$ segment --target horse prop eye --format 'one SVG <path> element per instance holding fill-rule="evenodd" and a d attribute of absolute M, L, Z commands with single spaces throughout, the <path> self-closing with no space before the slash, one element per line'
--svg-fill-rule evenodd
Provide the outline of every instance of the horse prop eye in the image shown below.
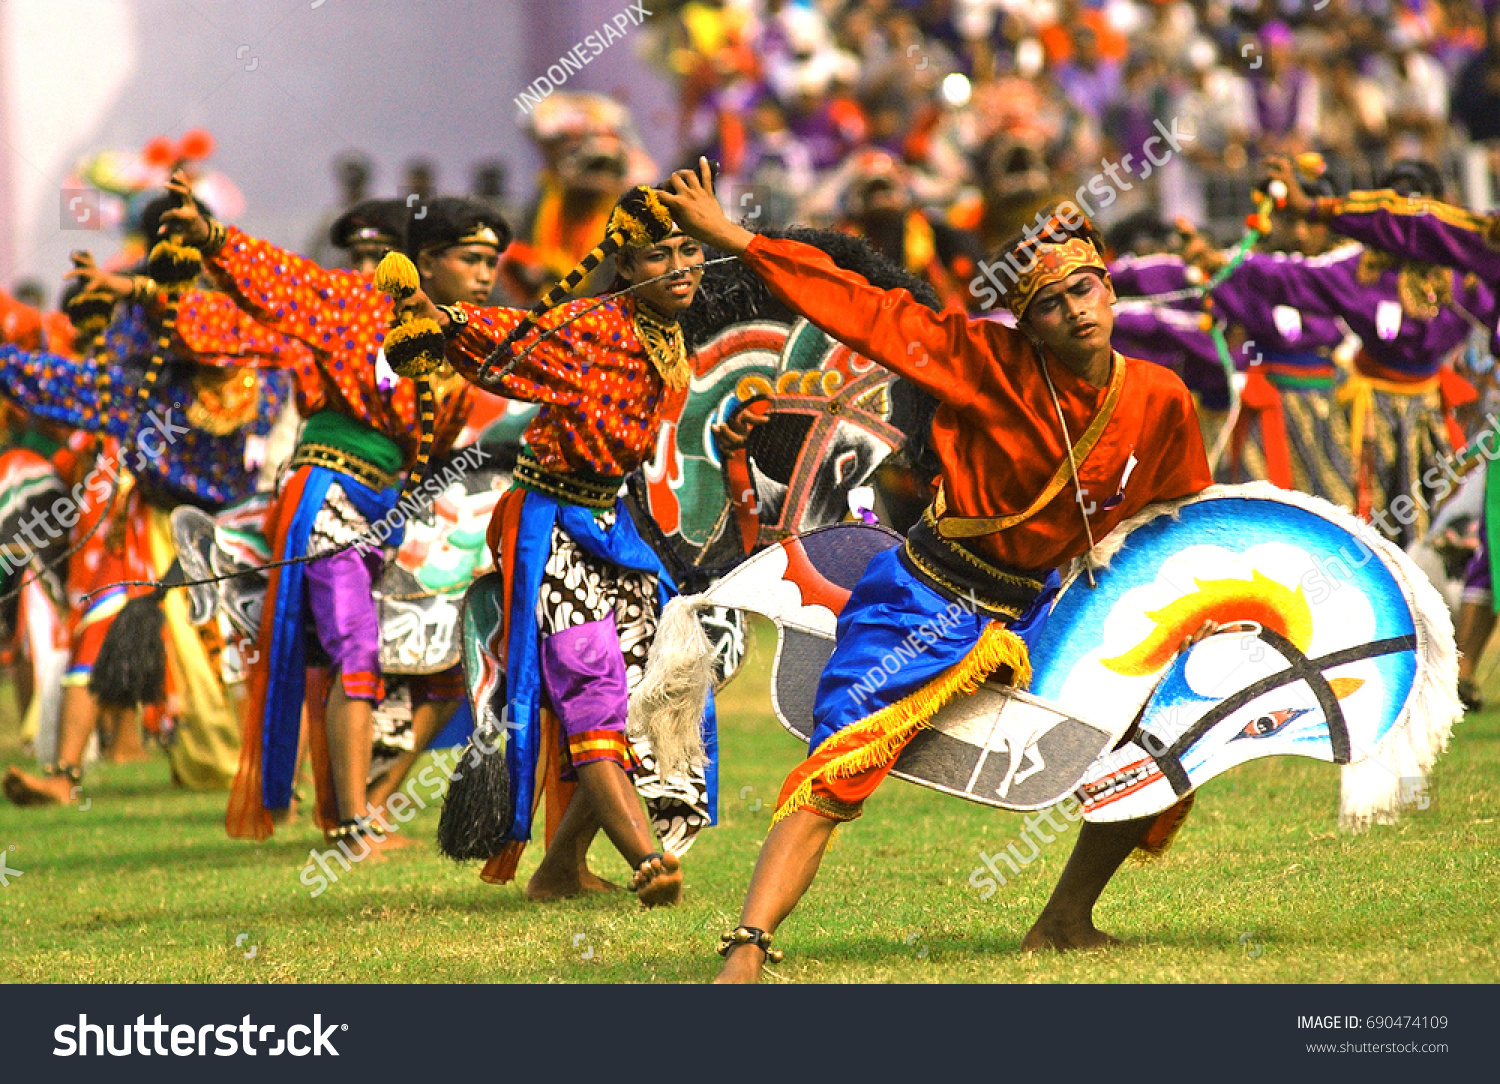
<path fill-rule="evenodd" d="M 1292 721 L 1306 713 L 1308 709 L 1282 709 L 1257 716 L 1247 724 L 1234 739 L 1249 738 L 1253 739 L 1269 737 L 1281 731 Z"/>

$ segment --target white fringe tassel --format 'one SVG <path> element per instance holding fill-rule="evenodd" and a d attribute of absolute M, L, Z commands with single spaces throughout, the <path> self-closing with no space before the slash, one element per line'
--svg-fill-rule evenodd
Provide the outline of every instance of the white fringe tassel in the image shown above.
<path fill-rule="evenodd" d="M 713 604 L 700 595 L 674 597 L 664 606 L 641 681 L 631 696 L 627 726 L 630 738 L 645 737 L 656 759 L 658 773 L 664 780 L 679 776 L 707 761 L 702 735 L 702 717 L 713 683 L 713 651 L 698 619 L 698 611 Z"/>
<path fill-rule="evenodd" d="M 1418 667 L 1414 687 L 1405 708 L 1381 743 L 1374 750 L 1351 750 L 1356 760 L 1341 769 L 1340 830 L 1361 833 L 1372 824 L 1392 824 L 1403 807 L 1426 807 L 1426 776 L 1447 746 L 1453 725 L 1463 718 L 1463 707 L 1457 696 L 1458 655 L 1450 612 L 1439 591 L 1401 549 L 1379 534 L 1378 530 L 1328 501 L 1308 494 L 1285 490 L 1262 481 L 1236 485 L 1214 485 L 1187 499 L 1155 505 L 1120 524 L 1094 547 L 1092 556 L 1095 569 L 1107 567 L 1131 531 L 1163 515 L 1177 516 L 1185 505 L 1216 496 L 1271 499 L 1305 508 L 1347 530 L 1375 552 L 1402 587 L 1415 617 Z M 1078 577 L 1082 566 L 1077 561 L 1066 580 Z"/>

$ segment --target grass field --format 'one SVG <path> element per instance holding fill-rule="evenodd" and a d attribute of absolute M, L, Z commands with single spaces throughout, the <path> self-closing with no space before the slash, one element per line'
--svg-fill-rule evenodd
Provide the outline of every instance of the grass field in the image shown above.
<path fill-rule="evenodd" d="M 773 982 L 1493 982 L 1500 978 L 1500 787 L 1500 712 L 1468 718 L 1435 774 L 1430 808 L 1353 839 L 1335 832 L 1338 774 L 1330 765 L 1283 758 L 1246 765 L 1209 784 L 1171 853 L 1149 866 L 1127 866 L 1105 897 L 1096 917 L 1128 946 L 1088 955 L 1026 957 L 1017 947 L 1066 860 L 1077 828 L 1063 834 L 985 901 L 968 880 L 980 857 L 1021 838 L 1022 820 L 892 780 L 870 803 L 865 819 L 839 831 L 817 884 L 777 939 L 788 954 Z M 715 973 L 717 935 L 733 925 L 779 783 L 802 752 L 770 716 L 765 692 L 769 655 L 763 642 L 739 679 L 721 696 L 722 798 L 720 827 L 704 834 L 686 860 L 686 902 L 673 910 L 643 912 L 632 896 L 610 895 L 544 905 L 528 904 L 517 886 L 484 886 L 475 867 L 449 863 L 435 849 L 436 807 L 407 826 L 422 843 L 381 863 L 363 862 L 314 899 L 298 875 L 321 836 L 304 821 L 257 845 L 229 840 L 221 828 L 225 795 L 172 790 L 165 760 L 91 771 L 88 808 L 25 810 L 0 804 L 0 846 L 14 875 L 0 893 L 0 978 L 22 982 L 702 982 Z M 0 704 L 0 763 L 23 762 L 8 698 Z M 614 881 L 627 876 L 623 862 L 602 844 L 595 849 L 595 868 Z M 534 846 L 521 866 L 524 880 L 540 857 Z"/>

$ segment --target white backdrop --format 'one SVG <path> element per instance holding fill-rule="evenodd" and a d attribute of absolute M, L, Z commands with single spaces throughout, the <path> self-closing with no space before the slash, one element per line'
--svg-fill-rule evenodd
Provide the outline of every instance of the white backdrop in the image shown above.
<path fill-rule="evenodd" d="M 576 43 L 629 5 L 623 0 L 2 0 L 0 21 L 0 287 L 29 275 L 43 278 L 52 294 L 72 248 L 114 249 L 115 237 L 63 225 L 61 189 L 81 156 L 103 148 L 138 149 L 156 134 L 176 140 L 191 127 L 207 127 L 218 144 L 210 165 L 233 179 L 247 199 L 239 225 L 280 244 L 299 248 L 338 195 L 330 168 L 335 154 L 360 148 L 377 163 L 371 194 L 395 196 L 405 160 L 420 155 L 435 161 L 440 191 L 467 193 L 474 163 L 494 157 L 508 162 L 512 202 L 528 200 L 537 161 L 518 122 L 515 96 Z M 671 88 L 635 58 L 641 32 L 633 30 L 569 80 L 568 88 L 610 93 L 629 103 L 649 147 L 663 167 L 673 164 L 675 109 Z"/>

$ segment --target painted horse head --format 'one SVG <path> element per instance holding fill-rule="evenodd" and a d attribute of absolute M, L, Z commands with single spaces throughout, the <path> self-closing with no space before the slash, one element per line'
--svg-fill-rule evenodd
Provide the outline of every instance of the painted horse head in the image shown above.
<path fill-rule="evenodd" d="M 1211 490 L 1122 524 L 1099 548 L 1109 565 L 1093 591 L 1076 579 L 1065 585 L 1033 648 L 1033 693 L 1095 719 L 1128 711 L 1137 718 L 1126 742 L 1091 768 L 1079 791 L 1088 819 L 1110 821 L 1152 816 L 1219 773 L 1246 761 L 1270 755 L 1300 755 L 1344 765 L 1341 822 L 1350 829 L 1389 819 L 1414 796 L 1462 713 L 1456 697 L 1456 654 L 1448 611 L 1434 588 L 1400 550 L 1328 502 L 1258 483 Z M 1177 647 L 1207 620 L 1220 631 L 1181 653 Z"/>

